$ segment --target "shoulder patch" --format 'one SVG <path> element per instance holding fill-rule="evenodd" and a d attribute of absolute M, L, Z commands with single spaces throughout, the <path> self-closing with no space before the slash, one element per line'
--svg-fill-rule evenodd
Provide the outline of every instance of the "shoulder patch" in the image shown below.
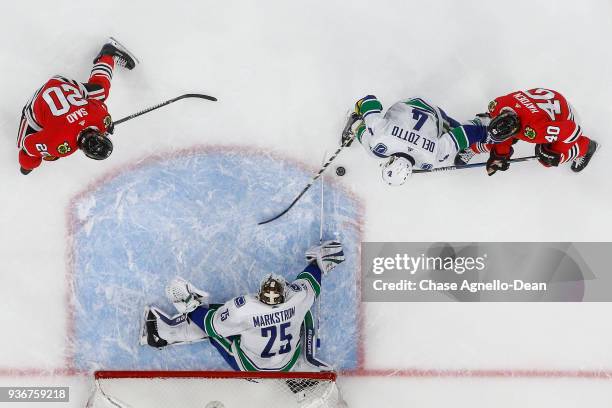
<path fill-rule="evenodd" d="M 493 112 L 494 110 L 497 105 L 497 101 L 494 100 L 492 101 L 488 104 L 488 110 L 489 112 Z"/>
<path fill-rule="evenodd" d="M 71 151 L 71 149 L 69 143 L 66 141 L 59 145 L 58 145 L 57 149 L 58 153 L 64 155 Z"/>
<path fill-rule="evenodd" d="M 242 296 L 241 296 L 234 299 L 234 303 L 237 308 L 239 308 L 245 305 L 246 302 L 244 297 Z"/>
<path fill-rule="evenodd" d="M 537 134 L 535 130 L 532 128 L 528 126 L 526 126 L 524 132 L 525 137 L 526 137 L 533 140 L 534 139 L 535 139 Z"/>
<path fill-rule="evenodd" d="M 388 147 L 384 144 L 382 143 L 378 143 L 372 150 L 373 153 L 377 156 L 382 158 L 386 158 L 387 157 L 386 152 L 388 151 Z"/>

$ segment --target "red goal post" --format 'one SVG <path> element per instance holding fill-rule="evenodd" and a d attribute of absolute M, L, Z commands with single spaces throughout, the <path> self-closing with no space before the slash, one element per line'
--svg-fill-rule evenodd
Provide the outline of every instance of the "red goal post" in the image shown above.
<path fill-rule="evenodd" d="M 289 407 L 308 408 L 345 407 L 336 384 L 336 372 L 247 372 L 225 371 L 98 371 L 94 373 L 95 381 L 95 388 L 87 404 L 87 408 L 236 408 L 240 407 L 259 408 Z"/>

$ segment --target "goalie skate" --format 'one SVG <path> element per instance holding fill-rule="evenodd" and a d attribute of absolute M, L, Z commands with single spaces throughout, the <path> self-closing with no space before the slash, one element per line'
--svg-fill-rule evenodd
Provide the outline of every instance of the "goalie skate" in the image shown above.
<path fill-rule="evenodd" d="M 167 316 L 164 312 L 154 307 L 145 307 L 140 337 L 140 344 L 158 348 L 162 348 L 171 345 L 189 344 L 203 341 L 209 337 L 183 313 L 172 317 Z"/>

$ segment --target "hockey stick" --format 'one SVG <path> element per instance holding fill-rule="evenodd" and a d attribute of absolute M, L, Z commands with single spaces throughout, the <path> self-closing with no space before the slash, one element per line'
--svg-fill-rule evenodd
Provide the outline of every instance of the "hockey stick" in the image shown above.
<path fill-rule="evenodd" d="M 321 178 L 321 189 L 320 193 L 321 197 L 320 204 L 320 220 L 319 241 L 319 245 L 322 245 L 323 240 L 324 220 L 324 175 Z M 318 348 L 320 347 L 320 336 L 321 330 L 320 321 L 321 311 L 322 293 L 322 289 L 316 299 L 317 306 L 316 325 L 317 336 L 316 337 L 316 343 L 315 347 Z M 327 157 L 327 151 L 325 151 L 323 157 L 322 162 L 322 166 L 325 162 Z"/>
<path fill-rule="evenodd" d="M 258 225 L 262 225 L 278 219 L 289 211 L 321 175 L 326 170 L 329 165 L 345 147 L 350 146 L 355 137 L 352 131 L 352 127 L 355 122 L 361 118 L 357 113 L 350 113 L 342 133 L 342 141 L 341 145 L 325 164 L 324 163 L 316 175 L 312 178 L 310 182 L 285 210 L 273 217 L 258 223 Z"/>
<path fill-rule="evenodd" d="M 345 147 L 350 144 L 353 139 L 353 137 L 346 139 L 342 144 L 329 159 L 325 163 L 318 172 L 311 180 L 295 199 L 292 201 L 290 205 L 281 212 L 271 218 L 265 220 L 258 223 L 258 225 L 266 224 L 279 218 L 288 212 L 311 187 L 317 179 L 319 179 L 322 174 Z"/>
<path fill-rule="evenodd" d="M 113 126 L 115 126 L 122 123 L 147 113 L 165 106 L 180 100 L 187 98 L 198 98 L 207 100 L 212 101 L 217 101 L 217 98 L 208 95 L 193 93 L 184 94 L 174 98 L 165 101 L 123 118 L 113 122 Z"/>
<path fill-rule="evenodd" d="M 445 171 L 449 171 L 465 169 L 479 167 L 483 167 L 488 164 L 485 162 L 476 163 L 463 165 L 450 166 L 437 168 L 429 170 L 420 170 L 422 169 L 413 170 L 413 172 L 418 174 L 423 173 L 428 173 Z M 526 157 L 522 157 L 508 160 L 511 163 L 529 161 L 537 158 L 537 156 L 528 156 Z"/>

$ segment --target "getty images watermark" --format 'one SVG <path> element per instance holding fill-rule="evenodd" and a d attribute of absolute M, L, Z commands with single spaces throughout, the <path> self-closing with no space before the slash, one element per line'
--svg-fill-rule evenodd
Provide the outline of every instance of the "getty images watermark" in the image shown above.
<path fill-rule="evenodd" d="M 392 243 L 368 242 L 362 244 L 362 297 L 364 301 L 467 301 L 472 302 L 495 301 L 612 301 L 612 279 L 608 278 L 607 255 L 612 249 L 612 244 L 608 243 Z"/>

